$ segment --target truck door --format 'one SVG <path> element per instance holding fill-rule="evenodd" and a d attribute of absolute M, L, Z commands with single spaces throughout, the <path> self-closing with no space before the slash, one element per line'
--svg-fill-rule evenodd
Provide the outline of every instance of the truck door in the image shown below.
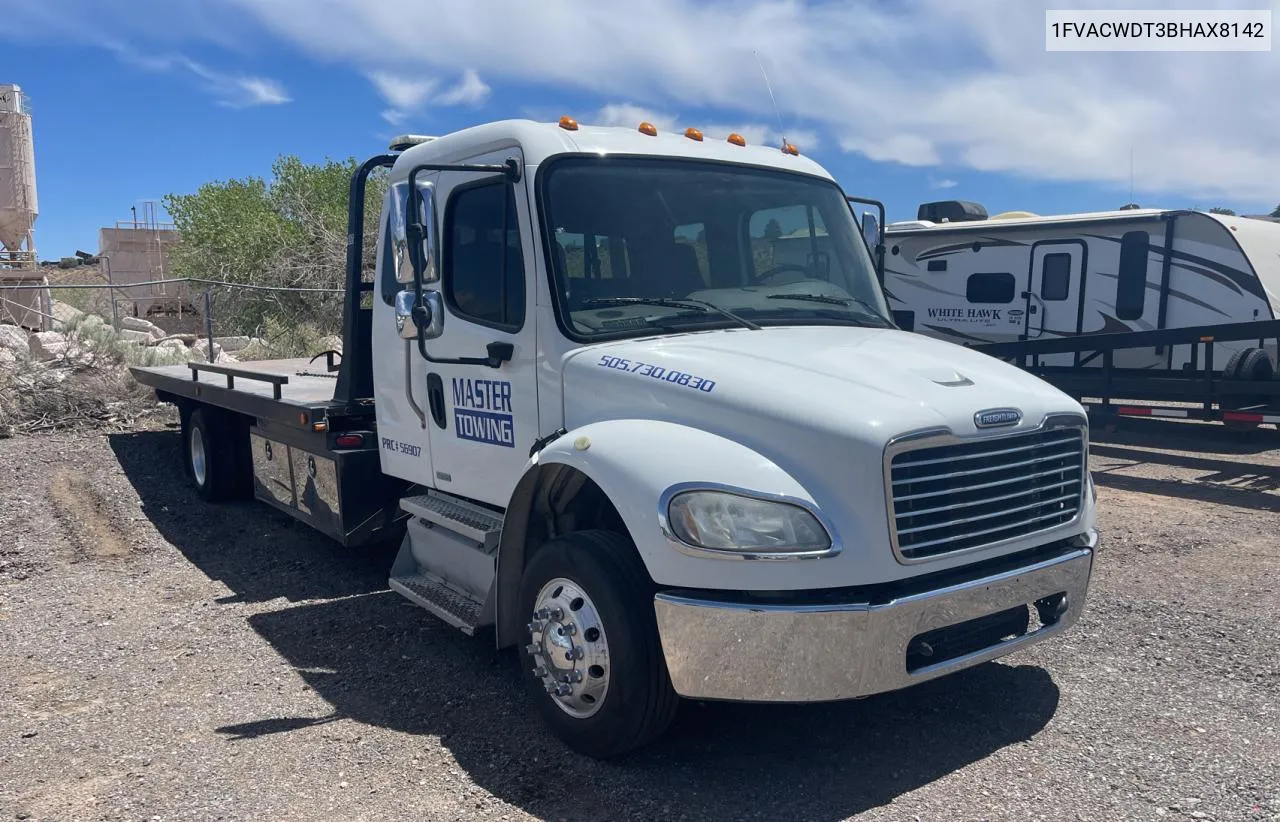
<path fill-rule="evenodd" d="M 1037 242 L 1032 248 L 1024 322 L 1026 337 L 1031 339 L 1076 336 L 1080 331 L 1081 303 L 1086 246 L 1079 240 Z M 1041 355 L 1041 363 L 1045 365 L 1074 365 L 1078 356 L 1074 353 Z"/>
<path fill-rule="evenodd" d="M 526 275 L 526 260 L 533 260 L 532 227 L 523 181 L 514 185 L 497 176 L 445 172 L 436 193 L 442 227 L 440 237 L 441 279 L 430 287 L 441 291 L 446 311 L 441 335 L 425 343 L 432 360 L 484 357 L 490 343 L 511 343 L 513 356 L 498 368 L 472 364 L 425 362 L 430 408 L 428 416 L 434 485 L 443 491 L 505 507 L 539 432 L 535 355 L 536 335 L 533 282 Z M 493 156 L 473 159 L 479 163 L 500 163 L 515 153 L 508 148 Z"/>

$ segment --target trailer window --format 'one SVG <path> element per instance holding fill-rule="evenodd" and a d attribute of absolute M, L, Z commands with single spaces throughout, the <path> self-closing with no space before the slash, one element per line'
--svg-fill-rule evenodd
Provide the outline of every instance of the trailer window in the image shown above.
<path fill-rule="evenodd" d="M 1125 233 L 1121 240 L 1120 258 L 1117 284 L 1116 313 L 1117 318 L 1123 320 L 1134 320 L 1142 317 L 1145 303 L 1147 278 L 1147 265 L 1150 241 L 1148 232 L 1142 231 L 1131 231 Z"/>
<path fill-rule="evenodd" d="M 1042 261 L 1041 296 L 1045 301 L 1063 301 L 1069 297 L 1072 262 L 1072 256 L 1068 253 L 1052 253 L 1044 256 Z"/>
<path fill-rule="evenodd" d="M 444 231 L 444 289 L 446 300 L 455 313 L 468 320 L 506 330 L 516 330 L 523 325 L 525 304 L 524 274 L 517 215 L 512 187 L 503 182 L 487 182 L 459 189 L 450 198 Z M 505 199 L 507 235 L 503 237 Z M 505 245 L 505 269 L 503 264 Z"/>
<path fill-rule="evenodd" d="M 968 277 L 966 289 L 966 300 L 971 303 L 992 304 L 1003 304 L 1013 302 L 1015 290 L 1015 277 L 1009 273 L 975 273 Z"/>

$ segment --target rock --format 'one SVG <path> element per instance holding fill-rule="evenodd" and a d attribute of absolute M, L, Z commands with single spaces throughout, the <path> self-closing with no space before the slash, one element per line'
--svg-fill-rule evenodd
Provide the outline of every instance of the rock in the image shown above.
<path fill-rule="evenodd" d="M 55 327 L 64 330 L 68 329 L 77 324 L 84 316 L 84 313 L 71 305 L 55 300 L 52 303 L 51 313 L 55 321 Z"/>
<path fill-rule="evenodd" d="M 191 346 L 188 359 L 209 361 L 209 353 L 209 343 L 207 339 L 202 340 L 198 340 Z M 219 354 L 222 354 L 222 347 L 215 341 L 213 344 L 213 358 L 215 362 Z"/>
<path fill-rule="evenodd" d="M 152 335 L 145 331 L 122 328 L 119 333 L 119 337 L 121 340 L 133 342 L 143 345 L 147 345 L 156 342 Z"/>
<path fill-rule="evenodd" d="M 215 337 L 214 342 L 222 347 L 224 351 L 231 352 L 239 351 L 249 346 L 251 342 L 251 338 L 246 336 L 231 336 L 229 337 Z"/>
<path fill-rule="evenodd" d="M 223 351 L 217 354 L 215 361 L 216 364 L 230 364 L 239 362 L 239 360 L 230 354 Z"/>
<path fill-rule="evenodd" d="M 42 362 L 47 362 L 59 358 L 67 352 L 68 342 L 65 334 L 54 331 L 33 333 L 28 339 L 29 352 L 32 359 Z"/>
<path fill-rule="evenodd" d="M 15 365 L 17 361 L 17 355 L 12 351 L 7 348 L 0 348 L 0 368 L 3 368 Z"/>
<path fill-rule="evenodd" d="M 28 341 L 28 333 L 19 327 L 11 325 L 0 325 L 0 349 L 7 350 L 15 354 L 27 354 L 29 350 Z"/>
<path fill-rule="evenodd" d="M 316 350 L 312 353 L 321 353 L 327 350 L 334 350 L 341 353 L 343 346 L 342 338 L 335 335 L 330 335 L 321 338 L 318 343 Z"/>
<path fill-rule="evenodd" d="M 168 336 L 165 331 L 151 322 L 141 318 L 130 316 L 123 316 L 120 322 L 122 329 L 126 329 L 131 331 L 144 332 L 157 341 L 164 339 Z"/>
<path fill-rule="evenodd" d="M 199 337 L 198 335 L 191 333 L 182 333 L 178 334 L 172 334 L 164 336 L 158 341 L 162 342 L 172 340 L 178 340 L 189 346 L 196 341 Z"/>
<path fill-rule="evenodd" d="M 174 338 L 168 338 L 158 342 L 155 347 L 160 350 L 184 352 L 188 346 L 182 340 Z"/>

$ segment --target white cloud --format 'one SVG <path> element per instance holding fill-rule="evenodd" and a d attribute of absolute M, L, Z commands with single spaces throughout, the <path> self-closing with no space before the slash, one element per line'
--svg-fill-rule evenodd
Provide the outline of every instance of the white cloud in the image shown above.
<path fill-rule="evenodd" d="M 1280 165 L 1273 161 L 1280 111 L 1266 103 L 1280 83 L 1280 64 L 1271 53 L 1074 53 L 1045 51 L 1043 4 L 1014 0 L 957 3 L 952 0 L 652 0 L 644 4 L 605 0 L 590 4 L 550 0 L 531 15 L 524 0 L 480 0 L 451 4 L 417 0 L 207 0 L 200 14 L 228 21 L 224 26 L 200 25 L 187 4 L 147 0 L 60 0 L 60 19 L 71 20 L 83 31 L 120 31 L 124 25 L 178 42 L 242 40 L 266 32 L 319 59 L 363 71 L 388 66 L 393 55 L 397 75 L 463 78 L 461 83 L 431 93 L 464 103 L 484 97 L 465 71 L 494 84 L 590 95 L 595 101 L 629 100 L 656 111 L 713 112 L 723 124 L 777 122 L 754 55 L 757 49 L 767 67 L 788 136 L 806 129 L 831 144 L 881 162 L 1008 173 L 1041 180 L 1095 182 L 1128 192 L 1130 150 L 1134 151 L 1136 186 L 1150 200 L 1153 193 L 1263 205 L 1280 197 Z M 519 21 L 518 35 L 495 40 L 495 21 Z M 35 19 L 48 0 L 11 0 Z M 1160 0 L 1160 8 L 1203 8 L 1204 0 Z M 1234 7 L 1271 8 L 1266 0 L 1239 0 Z M 400 117 L 413 110 L 388 102 Z M 1060 0 L 1058 8 L 1082 5 Z"/>
<path fill-rule="evenodd" d="M 226 73 L 212 69 L 180 54 L 149 55 L 143 54 L 124 44 L 112 41 L 101 44 L 114 53 L 123 61 L 148 71 L 157 73 L 183 70 L 201 79 L 206 90 L 217 98 L 221 105 L 235 108 L 265 105 L 278 105 L 291 102 L 291 98 L 279 82 L 266 78 Z"/>
<path fill-rule="evenodd" d="M 675 115 L 659 112 L 629 103 L 612 103 L 602 107 L 587 121 L 602 126 L 627 126 L 638 127 L 640 123 L 649 122 L 661 131 L 674 130 L 677 119 Z"/>
<path fill-rule="evenodd" d="M 397 109 L 412 109 L 420 107 L 435 89 L 437 84 L 433 79 L 422 80 L 402 77 L 383 72 L 370 72 L 368 77 L 384 100 Z"/>
<path fill-rule="evenodd" d="M 461 80 L 457 84 L 436 97 L 434 102 L 439 105 L 451 106 L 460 105 L 478 105 L 487 99 L 491 90 L 489 86 L 482 81 L 477 73 L 472 69 L 466 69 Z"/>
<path fill-rule="evenodd" d="M 929 180 L 929 187 L 935 189 L 948 189 L 956 187 L 958 184 L 956 180 L 947 178 L 937 179 L 930 177 Z"/>
<path fill-rule="evenodd" d="M 682 130 L 689 127 L 699 128 L 707 139 L 724 139 L 734 133 L 741 135 L 750 145 L 771 145 L 782 146 L 783 134 L 773 127 L 752 123 L 727 124 L 719 123 L 704 123 L 696 118 L 687 118 L 629 103 L 611 103 L 600 108 L 591 116 L 580 118 L 580 122 L 606 126 L 636 127 L 643 122 L 649 122 L 661 131 Z M 785 139 L 804 151 L 811 151 L 819 145 L 819 138 L 816 132 L 806 129 L 793 129 L 786 132 Z"/>
<path fill-rule="evenodd" d="M 467 69 L 456 84 L 438 93 L 439 81 L 432 77 L 413 78 L 381 71 L 372 71 L 366 75 L 379 94 L 391 107 L 381 112 L 381 117 L 393 126 L 399 126 L 415 114 L 421 114 L 427 104 L 445 106 L 478 105 L 486 100 L 491 90 L 473 69 Z"/>

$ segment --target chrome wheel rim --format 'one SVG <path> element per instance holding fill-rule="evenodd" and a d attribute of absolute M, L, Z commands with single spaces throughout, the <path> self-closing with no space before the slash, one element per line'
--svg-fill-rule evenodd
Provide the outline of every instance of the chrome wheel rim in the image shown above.
<path fill-rule="evenodd" d="M 206 478 L 206 457 L 202 431 L 199 427 L 192 427 L 190 438 L 190 457 L 193 474 L 198 485 L 204 486 Z"/>
<path fill-rule="evenodd" d="M 526 648 L 533 665 L 532 674 L 538 679 L 559 708 L 572 717 L 584 719 L 594 715 L 603 704 L 609 687 L 610 664 L 606 634 L 597 608 L 583 589 L 572 580 L 557 578 L 546 583 L 535 598 L 534 613 L 528 626 L 529 642 Z"/>

